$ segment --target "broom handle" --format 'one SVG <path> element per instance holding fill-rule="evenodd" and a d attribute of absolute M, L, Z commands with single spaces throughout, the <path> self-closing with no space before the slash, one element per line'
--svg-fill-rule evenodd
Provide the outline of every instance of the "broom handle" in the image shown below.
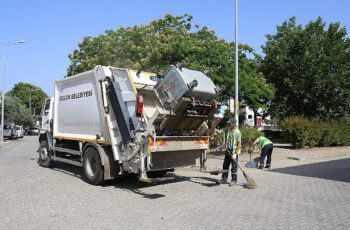
<path fill-rule="evenodd" d="M 245 172 L 240 166 L 237 160 L 233 159 L 231 160 L 234 160 L 237 164 L 237 165 L 244 175 L 245 177 Z"/>

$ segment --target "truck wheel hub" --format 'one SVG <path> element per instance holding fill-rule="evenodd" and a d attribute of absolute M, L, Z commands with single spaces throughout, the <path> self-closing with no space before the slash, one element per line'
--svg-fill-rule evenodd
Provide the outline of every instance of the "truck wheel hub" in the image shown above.
<path fill-rule="evenodd" d="M 94 176 L 96 172 L 96 160 L 94 156 L 90 155 L 87 157 L 86 166 L 87 172 L 89 176 Z"/>
<path fill-rule="evenodd" d="M 48 152 L 47 152 L 46 148 L 42 148 L 44 149 L 41 149 L 40 153 L 40 157 L 42 160 L 46 160 L 48 156 Z"/>

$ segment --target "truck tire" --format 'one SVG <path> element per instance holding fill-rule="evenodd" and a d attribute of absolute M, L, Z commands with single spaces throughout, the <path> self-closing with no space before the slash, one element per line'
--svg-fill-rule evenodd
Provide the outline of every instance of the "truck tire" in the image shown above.
<path fill-rule="evenodd" d="M 98 185 L 103 183 L 103 169 L 98 151 L 94 148 L 93 147 L 89 147 L 84 151 L 83 164 L 84 174 L 87 181 L 89 183 L 93 185 Z"/>
<path fill-rule="evenodd" d="M 39 159 L 38 160 L 40 166 L 48 168 L 52 167 L 54 162 L 51 157 L 52 157 L 51 150 L 50 152 L 47 148 L 47 144 L 45 140 L 44 140 L 40 142 L 40 146 L 38 151 L 39 155 Z"/>

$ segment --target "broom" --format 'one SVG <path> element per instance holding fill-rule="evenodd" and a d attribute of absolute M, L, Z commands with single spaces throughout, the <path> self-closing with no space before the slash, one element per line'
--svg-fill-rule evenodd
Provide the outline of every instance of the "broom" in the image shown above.
<path fill-rule="evenodd" d="M 237 164 L 237 165 L 242 172 L 247 182 L 244 186 L 245 188 L 252 189 L 256 189 L 257 187 L 257 185 L 254 179 L 246 174 L 245 172 L 240 166 L 237 160 L 233 159 Z"/>

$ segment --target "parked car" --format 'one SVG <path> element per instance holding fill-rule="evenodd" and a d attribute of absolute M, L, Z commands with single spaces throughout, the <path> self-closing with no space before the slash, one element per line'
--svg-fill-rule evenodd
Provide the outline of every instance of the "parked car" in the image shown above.
<path fill-rule="evenodd" d="M 23 126 L 17 125 L 15 126 L 16 130 L 16 134 L 18 138 L 23 138 L 24 134 L 24 131 Z"/>
<path fill-rule="evenodd" d="M 15 124 L 7 123 L 8 124 L 4 124 L 3 135 L 5 138 L 16 139 L 17 139 L 17 135 L 16 128 Z"/>
<path fill-rule="evenodd" d="M 39 135 L 39 129 L 36 127 L 31 127 L 30 129 L 29 127 L 27 134 L 30 135 Z"/>

